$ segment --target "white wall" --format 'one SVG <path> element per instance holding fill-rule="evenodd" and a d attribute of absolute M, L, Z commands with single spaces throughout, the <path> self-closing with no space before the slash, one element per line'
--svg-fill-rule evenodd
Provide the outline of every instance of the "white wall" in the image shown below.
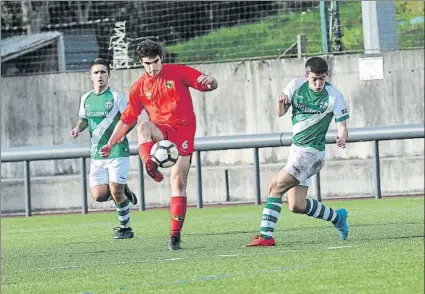
<path fill-rule="evenodd" d="M 293 77 L 303 75 L 304 59 L 283 59 L 258 61 L 195 65 L 199 70 L 216 77 L 219 83 L 219 89 L 208 94 L 192 91 L 195 110 L 197 114 L 197 136 L 218 136 L 291 131 L 290 116 L 278 119 L 274 115 L 274 99 Z M 69 129 L 76 123 L 80 95 L 91 88 L 88 73 L 65 73 L 59 74 L 7 78 L 1 79 L 2 109 L 2 148 L 21 146 L 38 146 L 88 142 L 87 132 L 75 141 L 68 136 Z M 350 113 L 349 127 L 366 127 L 424 123 L 424 50 L 410 50 L 384 53 L 384 80 L 359 81 L 358 60 L 361 55 L 344 55 L 329 57 L 330 80 L 346 97 Z M 322 185 L 323 192 L 330 197 L 340 190 L 349 195 L 373 193 L 373 183 L 369 175 L 373 175 L 371 169 L 372 143 L 352 143 L 343 151 L 329 144 L 326 151 L 328 162 L 323 172 L 327 174 Z M 380 142 L 382 160 L 389 163 L 388 169 L 382 168 L 383 190 L 393 193 L 423 192 L 423 139 Z M 231 150 L 218 152 L 203 152 L 202 161 L 205 166 L 218 167 L 229 164 L 236 171 L 240 166 L 252 164 L 252 150 Z M 79 171 L 79 160 L 31 162 L 31 174 L 39 176 L 64 175 L 76 175 Z M 114 71 L 110 85 L 127 93 L 132 84 L 143 73 L 142 69 Z M 287 155 L 288 147 L 260 149 L 260 159 L 261 163 L 283 165 Z M 15 180 L 23 177 L 23 163 L 2 163 L 2 179 L 10 179 L 16 183 L 12 186 L 21 187 Z M 325 181 L 335 181 L 338 174 L 342 174 L 350 185 L 340 189 L 327 185 Z M 249 194 L 253 181 L 241 181 L 233 189 L 238 194 Z M 14 188 L 7 197 L 23 197 L 23 189 Z M 372 184 L 356 183 L 362 176 Z M 272 175 L 262 177 L 262 182 L 267 183 Z M 135 132 L 131 132 L 129 140 L 136 140 Z M 162 193 L 168 193 L 167 187 L 160 186 Z M 362 163 L 360 169 L 353 169 L 353 165 Z M 135 171 L 138 165 L 135 160 L 131 170 Z M 2 182 L 2 190 L 6 189 Z"/>

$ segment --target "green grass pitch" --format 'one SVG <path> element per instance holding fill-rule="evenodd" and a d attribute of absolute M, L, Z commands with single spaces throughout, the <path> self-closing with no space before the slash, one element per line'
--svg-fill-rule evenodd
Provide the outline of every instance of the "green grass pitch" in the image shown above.
<path fill-rule="evenodd" d="M 118 222 L 114 212 L 65 215 L 1 218 L 2 268 L 2 293 L 224 293 L 424 293 L 424 197 L 396 198 L 340 201 L 325 202 L 333 208 L 345 207 L 349 212 L 350 235 L 347 241 L 340 241 L 336 229 L 328 222 L 290 213 L 285 205 L 275 231 L 277 247 L 259 248 L 242 248 L 258 230 L 263 206 L 247 205 L 219 207 L 207 207 L 203 209 L 189 208 L 183 232 L 182 251 L 168 251 L 166 244 L 169 234 L 169 212 L 165 210 L 131 211 L 131 222 L 136 238 L 128 240 L 112 240 L 112 229 Z"/>

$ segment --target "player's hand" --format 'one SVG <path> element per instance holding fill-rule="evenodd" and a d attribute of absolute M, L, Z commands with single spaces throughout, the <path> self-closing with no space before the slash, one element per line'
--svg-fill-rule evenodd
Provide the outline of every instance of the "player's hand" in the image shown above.
<path fill-rule="evenodd" d="M 288 96 L 282 93 L 278 98 L 278 100 L 281 104 L 282 103 L 286 105 L 290 105 L 291 103 Z"/>
<path fill-rule="evenodd" d="M 212 84 L 214 80 L 215 79 L 207 75 L 203 74 L 197 79 L 197 83 L 198 82 L 202 85 L 206 85 L 209 89 L 211 88 L 211 84 Z"/>
<path fill-rule="evenodd" d="M 344 136 L 338 136 L 337 134 L 336 139 L 336 143 L 339 148 L 345 148 L 346 146 L 346 139 L 348 139 Z"/>
<path fill-rule="evenodd" d="M 79 132 L 77 128 L 75 128 L 71 130 L 69 134 L 70 134 L 70 136 L 74 138 L 74 139 L 78 137 L 79 136 Z"/>
<path fill-rule="evenodd" d="M 102 157 L 106 158 L 109 157 L 111 151 L 113 146 L 111 143 L 109 143 L 105 144 L 99 151 L 99 153 Z"/>

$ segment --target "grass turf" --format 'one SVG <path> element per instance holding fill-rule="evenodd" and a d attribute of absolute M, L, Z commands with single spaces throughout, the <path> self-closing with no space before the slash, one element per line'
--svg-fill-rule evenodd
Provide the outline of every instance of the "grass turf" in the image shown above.
<path fill-rule="evenodd" d="M 337 232 L 330 223 L 305 216 L 289 213 L 285 205 L 275 232 L 278 246 L 266 248 L 242 248 L 257 231 L 260 222 L 262 206 L 248 205 L 221 207 L 192 208 L 188 210 L 183 235 L 182 251 L 168 251 L 166 244 L 169 232 L 169 216 L 167 210 L 131 211 L 131 221 L 136 237 L 130 240 L 112 240 L 112 229 L 118 222 L 114 212 L 65 215 L 6 218 L 2 218 L 2 293 L 232 293 L 424 293 L 424 197 L 414 198 L 407 197 L 376 200 L 355 200 L 340 202 L 327 202 L 332 208 L 345 207 L 349 210 L 350 235 L 348 241 L 339 241 Z"/>

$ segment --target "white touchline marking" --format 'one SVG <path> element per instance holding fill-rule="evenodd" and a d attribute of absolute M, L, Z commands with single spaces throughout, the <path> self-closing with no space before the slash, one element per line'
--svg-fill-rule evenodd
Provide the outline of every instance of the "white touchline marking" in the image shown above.
<path fill-rule="evenodd" d="M 83 268 L 83 266 L 63 266 L 59 267 L 47 268 L 47 270 L 53 270 L 68 269 L 79 268 Z"/>
<path fill-rule="evenodd" d="M 230 254 L 226 255 L 218 255 L 221 257 L 235 257 L 239 255 L 240 254 Z"/>
<path fill-rule="evenodd" d="M 160 261 L 173 261 L 182 260 L 185 258 L 171 258 L 167 259 L 159 260 Z"/>
<path fill-rule="evenodd" d="M 338 249 L 347 248 L 351 248 L 356 246 L 347 245 L 345 246 L 340 246 L 332 247 L 328 247 L 329 250 Z"/>

